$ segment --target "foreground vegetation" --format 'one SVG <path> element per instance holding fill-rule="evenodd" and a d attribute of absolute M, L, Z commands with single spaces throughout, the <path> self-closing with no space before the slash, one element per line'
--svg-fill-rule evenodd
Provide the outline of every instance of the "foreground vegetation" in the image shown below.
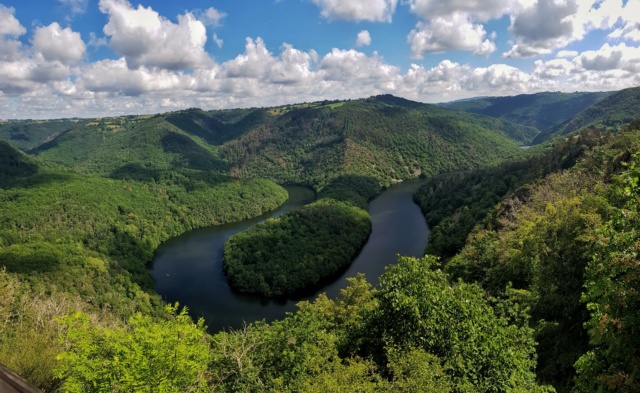
<path fill-rule="evenodd" d="M 159 319 L 137 313 L 126 322 L 117 322 L 96 314 L 76 312 L 43 323 L 54 331 L 37 331 L 54 340 L 50 350 L 34 358 L 39 362 L 35 381 L 41 386 L 72 392 L 110 391 L 115 387 L 122 391 L 154 391 L 177 392 L 187 391 L 252 392 L 264 391 L 285 392 L 363 391 L 413 392 L 417 390 L 438 391 L 506 391 L 510 390 L 547 391 L 534 382 L 535 355 L 531 331 L 526 325 L 527 315 L 510 301 L 488 302 L 477 285 L 460 283 L 450 284 L 445 273 L 436 269 L 436 259 L 401 258 L 381 279 L 380 290 L 373 290 L 363 277 L 350 279 L 350 284 L 335 301 L 321 296 L 312 303 L 302 302 L 297 312 L 273 324 L 256 323 L 238 331 L 221 332 L 213 336 L 206 335 L 202 322 L 193 323 L 184 311 L 174 306 L 167 307 L 167 316 Z M 45 310 L 33 302 L 21 311 L 19 299 L 9 304 L 5 321 L 13 317 L 12 313 L 22 311 L 21 318 L 42 318 Z M 19 282 L 2 273 L 0 279 L 18 292 L 25 291 Z M 58 352 L 55 359 L 45 356 Z"/>
<path fill-rule="evenodd" d="M 493 208 L 482 210 L 480 201 L 469 205 L 477 209 L 476 223 L 480 223 L 469 235 L 461 250 L 443 266 L 453 280 L 478 283 L 491 296 L 502 298 L 515 290 L 519 294 L 522 304 L 530 307 L 532 317 L 529 324 L 535 332 L 538 359 L 537 374 L 539 380 L 551 384 L 559 391 L 634 391 L 638 389 L 638 348 L 636 338 L 628 332 L 638 327 L 638 321 L 634 311 L 638 300 L 637 292 L 632 288 L 640 275 L 637 247 L 636 217 L 640 192 L 635 152 L 640 151 L 640 122 L 636 121 L 625 127 L 622 133 L 615 135 L 589 130 L 560 144 L 541 161 L 548 164 L 549 174 L 518 188 Z M 469 228 L 457 221 L 465 215 L 449 210 L 452 217 L 446 218 L 446 230 Z M 495 182 L 495 176 L 485 176 L 476 186 L 470 181 L 469 187 L 480 189 L 487 186 L 483 181 Z M 528 167 L 528 172 L 516 165 L 520 178 L 533 175 L 536 169 L 535 165 Z M 508 166 L 492 172 L 509 175 Z M 441 192 L 436 187 L 430 190 L 435 193 Z"/>

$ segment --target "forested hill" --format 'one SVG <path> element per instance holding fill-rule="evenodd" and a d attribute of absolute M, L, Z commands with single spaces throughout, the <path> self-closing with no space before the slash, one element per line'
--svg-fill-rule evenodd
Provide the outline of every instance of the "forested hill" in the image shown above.
<path fill-rule="evenodd" d="M 178 168 L 188 168 L 213 171 L 222 174 L 266 177 L 282 182 L 324 184 L 339 174 L 354 173 L 373 177 L 388 185 L 393 179 L 405 179 L 424 173 L 428 175 L 461 167 L 468 168 L 495 162 L 517 152 L 516 144 L 525 142 L 535 135 L 532 129 L 497 119 L 454 111 L 388 96 L 380 96 L 362 100 L 311 103 L 263 109 L 248 109 L 209 111 L 194 109 L 153 116 L 107 118 L 80 122 L 51 140 L 33 149 L 30 153 L 78 170 L 119 178 Z"/>
<path fill-rule="evenodd" d="M 9 141 L 20 149 L 25 150 L 32 149 L 54 138 L 63 132 L 76 125 L 85 122 L 77 119 L 61 119 L 59 120 L 0 120 L 0 140 L 4 140 Z"/>
<path fill-rule="evenodd" d="M 502 97 L 486 97 L 440 104 L 442 107 L 490 116 L 533 127 L 544 133 L 573 117 L 577 113 L 611 95 L 611 93 L 595 92 L 579 92 L 573 93 L 545 92 L 541 93 Z"/>
<path fill-rule="evenodd" d="M 638 117 L 638 108 L 640 108 L 640 86 L 619 91 L 612 94 L 579 112 L 573 117 L 537 136 L 533 143 L 538 143 L 558 137 L 569 135 L 577 132 L 582 129 L 589 127 L 617 131 L 623 125 Z"/>
<path fill-rule="evenodd" d="M 237 139 L 225 143 L 220 150 L 234 173 L 272 178 L 278 181 L 325 185 L 331 178 L 341 174 L 352 174 L 372 177 L 386 185 L 394 180 L 411 178 L 422 174 L 429 175 L 457 168 L 469 168 L 496 162 L 517 152 L 515 141 L 528 133 L 527 128 L 490 118 L 457 112 L 387 96 L 379 96 L 364 100 L 331 103 L 324 105 L 290 110 L 253 129 Z"/>

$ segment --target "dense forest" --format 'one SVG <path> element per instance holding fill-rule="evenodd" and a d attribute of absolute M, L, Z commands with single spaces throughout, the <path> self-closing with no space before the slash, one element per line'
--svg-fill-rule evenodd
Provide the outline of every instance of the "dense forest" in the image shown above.
<path fill-rule="evenodd" d="M 2 122 L 0 149 L 0 362 L 45 391 L 284 392 L 368 391 L 375 392 L 639 391 L 640 385 L 639 315 L 640 259 L 638 245 L 640 121 L 628 117 L 639 93 L 638 88 L 600 96 L 576 95 L 531 100 L 530 108 L 516 100 L 513 115 L 492 117 L 382 96 L 367 99 L 219 111 L 188 110 L 151 116 L 55 121 Z M 184 305 L 164 304 L 155 292 L 146 266 L 160 242 L 194 228 L 255 217 L 282 204 L 288 196 L 278 184 L 304 184 L 318 192 L 318 201 L 235 235 L 225 246 L 225 268 L 231 285 L 242 291 L 274 295 L 289 293 L 314 284 L 348 264 L 366 240 L 371 226 L 367 203 L 391 183 L 420 176 L 428 179 L 415 196 L 433 230 L 424 258 L 401 257 L 390 263 L 375 289 L 363 276 L 353 277 L 337 299 L 322 296 L 298 304 L 298 311 L 274 323 L 254 322 L 238 330 L 208 333 L 204 321 L 193 321 Z M 553 117 L 562 124 L 577 124 L 574 131 L 532 149 L 519 149 L 558 125 L 538 128 L 544 105 L 564 102 L 568 112 Z"/>

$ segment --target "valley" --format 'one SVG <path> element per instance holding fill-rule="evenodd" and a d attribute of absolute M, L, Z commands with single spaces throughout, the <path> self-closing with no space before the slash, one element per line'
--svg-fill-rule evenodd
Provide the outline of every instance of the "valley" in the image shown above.
<path fill-rule="evenodd" d="M 261 108 L 210 110 L 190 109 L 153 115 L 84 119 L 0 122 L 0 288 L 0 362 L 45 391 L 63 391 L 96 383 L 136 390 L 118 372 L 122 358 L 138 384 L 150 375 L 171 370 L 166 380 L 178 391 L 197 381 L 200 391 L 304 391 L 324 383 L 350 390 L 397 391 L 396 386 L 431 386 L 433 391 L 594 391 L 604 386 L 638 386 L 637 351 L 622 348 L 636 348 L 638 263 L 637 242 L 637 153 L 640 149 L 640 87 L 607 93 L 553 93 L 468 100 L 440 105 L 424 104 L 389 95 Z M 143 374 L 134 356 L 157 359 L 155 373 Z"/>

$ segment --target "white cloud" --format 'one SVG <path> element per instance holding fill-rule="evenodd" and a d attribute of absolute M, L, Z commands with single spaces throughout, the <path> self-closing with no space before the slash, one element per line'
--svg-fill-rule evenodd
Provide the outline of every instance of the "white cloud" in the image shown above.
<path fill-rule="evenodd" d="M 458 13 L 464 13 L 470 15 L 477 20 L 484 22 L 490 19 L 498 18 L 509 11 L 512 1 L 508 0 L 450 0 L 446 1 L 438 0 L 408 0 L 411 12 L 425 20 L 429 20 L 435 17 L 449 16 Z"/>
<path fill-rule="evenodd" d="M 22 35 L 26 33 L 26 30 L 14 16 L 15 9 L 11 7 L 7 7 L 1 4 L 0 5 L 0 36 L 8 36 L 17 37 Z"/>
<path fill-rule="evenodd" d="M 87 9 L 88 1 L 89 0 L 58 0 L 59 3 L 68 8 L 71 14 L 73 15 L 77 15 L 85 13 Z"/>
<path fill-rule="evenodd" d="M 34 52 L 43 56 L 46 61 L 58 61 L 64 64 L 70 64 L 80 60 L 85 56 L 86 47 L 79 33 L 73 31 L 69 28 L 62 29 L 58 23 L 54 22 L 50 25 L 45 27 L 37 27 L 33 38 L 32 44 Z"/>
<path fill-rule="evenodd" d="M 9 61 L 20 59 L 21 55 L 20 52 L 22 45 L 20 41 L 16 38 L 26 33 L 26 30 L 14 16 L 15 9 L 0 4 L 0 60 Z"/>
<path fill-rule="evenodd" d="M 318 70 L 322 73 L 323 80 L 347 82 L 353 82 L 365 80 L 370 81 L 382 80 L 386 83 L 385 79 L 398 74 L 398 68 L 384 63 L 381 57 L 376 53 L 370 57 L 361 52 L 353 50 L 342 50 L 334 48 L 332 51 L 324 56 L 318 66 Z"/>
<path fill-rule="evenodd" d="M 488 35 L 481 24 L 475 24 L 470 21 L 468 15 L 460 13 L 455 13 L 445 17 L 437 17 L 433 19 L 428 23 L 419 22 L 416 27 L 410 33 L 407 38 L 411 46 L 412 54 L 414 58 L 421 58 L 426 53 L 439 53 L 451 50 L 465 50 L 472 51 L 476 54 L 486 55 L 494 52 L 496 48 L 494 43 L 485 37 Z"/>
<path fill-rule="evenodd" d="M 78 77 L 78 84 L 84 89 L 95 92 L 106 92 L 118 95 L 133 96 L 138 96 L 146 92 L 177 91 L 195 86 L 193 77 L 164 69 L 140 67 L 136 69 L 129 68 L 125 59 L 121 58 L 117 60 L 103 60 L 80 67 Z"/>
<path fill-rule="evenodd" d="M 624 43 L 614 46 L 610 46 L 609 44 L 605 44 L 598 50 L 585 51 L 574 60 L 581 66 L 583 70 L 590 71 L 606 71 L 617 70 L 635 74 L 640 72 L 640 47 L 629 47 Z"/>
<path fill-rule="evenodd" d="M 557 58 L 571 58 L 576 57 L 579 53 L 579 52 L 571 50 L 560 50 L 556 55 Z"/>
<path fill-rule="evenodd" d="M 161 16 L 150 7 L 146 8 L 140 5 L 135 10 L 127 0 L 100 0 L 99 6 L 102 12 L 109 15 L 109 21 L 103 29 L 105 35 L 109 36 L 109 46 L 117 53 L 125 57 L 128 67 L 135 69 L 142 66 L 153 67 L 159 67 L 172 70 L 181 70 L 204 66 L 211 61 L 204 48 L 207 38 L 205 26 L 190 13 L 178 16 L 178 23 L 176 24 Z"/>
<path fill-rule="evenodd" d="M 521 11 L 511 15 L 511 23 L 509 30 L 519 41 L 508 52 L 504 53 L 504 57 L 530 57 L 550 53 L 553 49 L 563 47 L 575 39 L 581 34 L 574 20 L 578 10 L 577 0 L 539 0 Z"/>
<path fill-rule="evenodd" d="M 212 39 L 214 42 L 218 47 L 218 48 L 222 48 L 223 44 L 223 39 L 219 38 L 215 32 L 212 37 Z"/>
<path fill-rule="evenodd" d="M 575 63 L 563 58 L 559 58 L 544 62 L 540 60 L 535 61 L 533 68 L 533 74 L 543 79 L 553 79 L 562 77 L 570 75 L 575 69 Z"/>
<path fill-rule="evenodd" d="M 363 30 L 358 33 L 356 41 L 356 46 L 368 46 L 370 45 L 372 40 L 370 34 L 367 30 Z"/>
<path fill-rule="evenodd" d="M 222 19 L 227 16 L 227 14 L 218 10 L 213 7 L 210 7 L 201 14 L 199 19 L 206 25 L 215 27 L 220 26 Z"/>
<path fill-rule="evenodd" d="M 317 61 L 317 54 L 313 51 L 308 53 L 295 49 L 289 44 L 283 44 L 281 54 L 277 57 L 268 51 L 262 39 L 258 37 L 256 40 L 246 38 L 245 54 L 239 56 L 222 64 L 222 68 L 225 72 L 226 77 L 234 79 L 235 78 L 254 79 L 261 83 L 283 84 L 284 85 L 301 83 L 314 77 L 310 66 Z M 234 80 L 233 83 L 243 83 Z"/>
<path fill-rule="evenodd" d="M 375 22 L 391 22 L 398 0 L 351 0 L 347 1 L 343 0 L 312 0 L 321 10 L 321 15 L 326 18 L 336 20 L 368 21 Z"/>
<path fill-rule="evenodd" d="M 640 16 L 640 2 L 636 1 L 628 1 L 620 13 L 620 18 L 623 22 L 621 26 L 609 34 L 609 38 L 635 41 L 640 43 Z"/>
<path fill-rule="evenodd" d="M 625 5 L 622 0 L 521 0 L 520 8 L 515 6 L 510 16 L 511 22 L 509 30 L 516 38 L 516 43 L 502 56 L 518 58 L 544 55 L 565 47 L 570 43 L 581 40 L 592 30 L 609 30 L 623 22 L 623 26 L 610 33 L 609 38 L 635 39 L 637 30 L 633 27 L 638 23 L 638 15 L 640 15 L 640 4 L 636 1 L 628 1 Z M 637 36 L 640 41 L 640 32 Z"/>

